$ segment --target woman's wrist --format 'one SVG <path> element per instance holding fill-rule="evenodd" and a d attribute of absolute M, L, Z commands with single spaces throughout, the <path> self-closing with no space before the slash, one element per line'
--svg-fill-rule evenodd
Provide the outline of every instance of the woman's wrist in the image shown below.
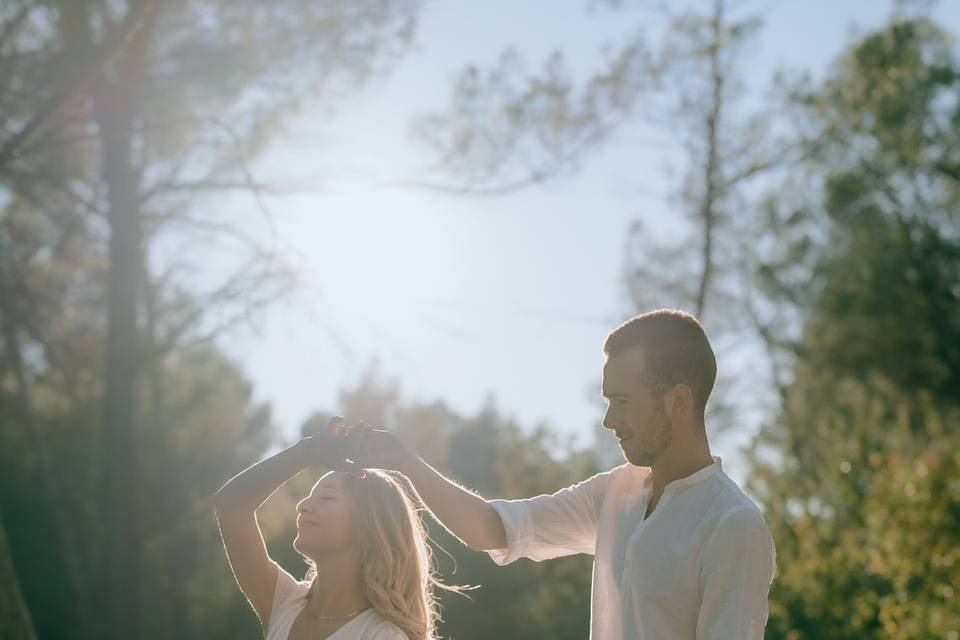
<path fill-rule="evenodd" d="M 295 458 L 300 465 L 301 469 L 320 464 L 322 452 L 324 448 L 320 440 L 317 436 L 304 436 L 294 443 L 291 449 L 293 449 Z"/>
<path fill-rule="evenodd" d="M 302 439 L 285 449 L 249 467 L 223 485 L 214 495 L 218 508 L 225 509 L 229 508 L 256 509 L 266 501 L 271 494 L 288 480 L 315 462 L 315 457 Z"/>

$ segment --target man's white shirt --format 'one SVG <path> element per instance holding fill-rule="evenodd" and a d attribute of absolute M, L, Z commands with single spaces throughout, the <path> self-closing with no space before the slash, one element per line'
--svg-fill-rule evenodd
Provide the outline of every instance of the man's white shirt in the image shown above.
<path fill-rule="evenodd" d="M 722 470 L 720 458 L 715 457 L 712 465 L 667 485 L 651 516 L 644 518 L 651 493 L 651 468 L 626 464 L 555 493 L 522 500 L 489 500 L 503 521 L 509 548 L 487 552 L 501 566 L 524 556 L 537 561 L 579 553 L 594 554 L 590 636 L 592 640 L 646 639 L 747 640 L 762 639 L 768 615 L 768 591 L 775 572 L 775 550 L 771 533 L 758 508 Z"/>

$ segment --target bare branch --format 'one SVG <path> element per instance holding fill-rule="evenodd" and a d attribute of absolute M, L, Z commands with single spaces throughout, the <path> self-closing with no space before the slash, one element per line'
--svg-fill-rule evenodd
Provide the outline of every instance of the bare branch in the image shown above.
<path fill-rule="evenodd" d="M 103 66 L 121 52 L 129 44 L 134 33 L 141 28 L 153 7 L 155 0 L 147 0 L 136 5 L 136 10 L 130 13 L 121 31 L 111 34 L 101 49 L 101 55 L 88 65 L 87 69 L 75 75 L 59 90 L 37 107 L 31 119 L 0 148 L 0 175 L 6 174 L 8 165 L 22 154 L 23 147 L 32 134 L 43 125 L 53 114 L 70 100 L 100 72 Z"/>
<path fill-rule="evenodd" d="M 457 185 L 411 179 L 386 183 L 382 185 L 389 188 L 394 187 L 402 188 L 419 189 L 454 195 L 461 195 L 481 197 L 496 197 L 508 195 L 522 190 L 534 185 L 542 183 L 553 177 L 557 172 L 533 174 L 525 178 L 511 182 L 499 184 L 492 186 Z"/>

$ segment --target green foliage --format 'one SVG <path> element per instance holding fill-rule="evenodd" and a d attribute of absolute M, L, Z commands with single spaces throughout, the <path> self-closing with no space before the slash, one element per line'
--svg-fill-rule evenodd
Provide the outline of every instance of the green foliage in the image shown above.
<path fill-rule="evenodd" d="M 251 626 L 244 603 L 235 602 L 235 588 L 217 534 L 210 496 L 227 476 L 259 459 L 269 442 L 270 428 L 267 409 L 252 405 L 250 384 L 217 350 L 206 346 L 157 365 L 166 390 L 162 404 L 146 403 L 138 426 L 140 486 L 128 488 L 139 493 L 143 507 L 140 550 L 144 569 L 144 601 L 141 606 L 152 638 L 195 636 L 227 637 L 258 632 L 255 620 Z M 95 404 L 91 398 L 72 400 L 61 397 L 57 403 L 39 404 L 35 418 L 47 435 L 48 454 L 56 461 L 56 483 L 62 492 L 59 508 L 65 512 L 79 557 L 74 559 L 84 570 L 83 592 L 76 594 L 62 571 L 67 558 L 52 510 L 38 481 L 40 469 L 35 443 L 9 413 L 1 420 L 5 446 L 0 449 L 0 503 L 15 563 L 20 568 L 20 581 L 40 638 L 75 638 L 81 607 L 90 611 L 95 606 L 92 568 L 105 550 L 100 544 L 102 523 L 95 517 L 99 461 Z M 51 395 L 37 386 L 38 395 Z"/>
<path fill-rule="evenodd" d="M 960 326 L 957 255 L 960 250 L 960 185 L 956 170 L 960 150 L 960 64 L 948 34 L 925 18 L 895 21 L 853 44 L 818 87 L 799 82 L 791 88 L 791 119 L 805 158 L 767 203 L 768 224 L 760 243 L 766 255 L 759 269 L 758 284 L 787 315 L 815 320 L 801 332 L 789 320 L 769 329 L 783 342 L 822 354 L 833 366 L 843 362 L 845 375 L 859 375 L 865 365 L 906 385 L 932 376 L 939 391 L 956 395 L 955 373 L 957 360 L 956 341 L 949 339 Z M 898 373 L 895 369 L 905 363 L 916 366 Z M 912 363 L 900 357 L 904 350 L 910 351 Z M 834 316 L 842 316 L 850 322 L 832 323 Z M 826 343 L 815 348 L 808 343 L 818 339 Z M 910 322 L 900 322 L 906 312 L 912 315 Z M 891 357 L 876 357 L 878 348 Z M 879 346 L 889 340 L 893 349 Z"/>
<path fill-rule="evenodd" d="M 960 113 L 960 64 L 945 33 L 926 19 L 896 20 L 852 45 L 820 87 L 794 93 L 808 155 L 805 170 L 813 189 L 796 200 L 773 198 L 777 230 L 784 231 L 781 259 L 767 264 L 761 274 L 774 300 L 798 310 L 803 326 L 794 339 L 792 374 L 777 418 L 763 428 L 750 449 L 754 464 L 749 486 L 763 503 L 777 544 L 779 573 L 772 590 L 768 638 L 946 638 L 960 635 L 960 563 L 955 536 L 960 527 L 960 384 L 960 228 L 956 214 L 960 193 L 954 170 Z"/>
<path fill-rule="evenodd" d="M 955 590 L 960 581 L 960 555 L 955 542 L 960 523 L 960 411 L 940 409 L 928 394 L 904 394 L 888 383 L 867 384 L 831 378 L 818 389 L 797 385 L 792 390 L 777 430 L 768 429 L 754 446 L 754 454 L 772 448 L 784 455 L 756 465 L 749 488 L 762 498 L 777 546 L 779 572 L 772 589 L 768 637 L 836 639 L 866 637 L 915 639 L 944 638 L 960 630 L 960 595 Z"/>

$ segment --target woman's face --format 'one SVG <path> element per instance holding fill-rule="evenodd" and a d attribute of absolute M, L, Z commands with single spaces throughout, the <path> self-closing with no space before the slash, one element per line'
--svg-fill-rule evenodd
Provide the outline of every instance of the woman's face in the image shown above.
<path fill-rule="evenodd" d="M 313 487 L 309 495 L 297 504 L 297 534 L 293 546 L 300 553 L 312 558 L 332 552 L 341 552 L 349 548 L 354 543 L 353 526 L 353 511 L 351 499 L 343 488 L 344 472 L 330 472 L 321 478 Z"/>

